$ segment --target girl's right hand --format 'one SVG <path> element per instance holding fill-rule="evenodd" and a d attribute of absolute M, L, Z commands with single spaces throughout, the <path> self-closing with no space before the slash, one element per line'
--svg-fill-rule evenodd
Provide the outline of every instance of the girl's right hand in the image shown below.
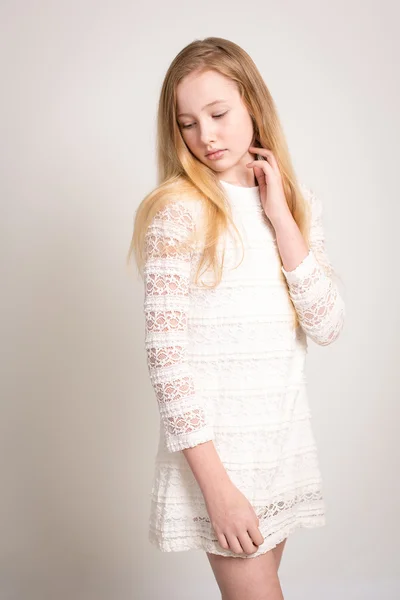
<path fill-rule="evenodd" d="M 220 545 L 226 550 L 230 550 L 238 554 L 253 554 L 264 541 L 264 539 L 259 529 L 259 520 L 251 504 L 241 491 L 230 481 L 219 488 L 218 492 L 212 494 L 211 496 L 205 497 L 207 511 L 209 515 Z"/>

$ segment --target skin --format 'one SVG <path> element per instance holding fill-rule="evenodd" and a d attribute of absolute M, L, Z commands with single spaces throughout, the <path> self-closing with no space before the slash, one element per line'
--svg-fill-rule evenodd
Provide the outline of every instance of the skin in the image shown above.
<path fill-rule="evenodd" d="M 208 71 L 201 74 L 192 73 L 182 80 L 177 87 L 177 116 L 183 138 L 186 144 L 196 158 L 216 172 L 219 179 L 238 185 L 249 186 L 256 186 L 254 171 L 245 167 L 254 158 L 254 154 L 249 151 L 249 147 L 254 141 L 253 123 L 246 107 L 242 101 L 234 82 L 214 71 Z M 205 156 L 206 152 L 212 149 L 227 149 L 222 159 L 213 161 Z M 226 100 L 209 107 L 204 106 L 218 99 Z"/>
<path fill-rule="evenodd" d="M 285 227 L 292 217 L 286 202 L 278 166 L 272 152 L 266 149 L 255 148 L 253 122 L 234 82 L 214 71 L 207 71 L 202 73 L 194 72 L 184 78 L 177 87 L 177 117 L 182 136 L 188 148 L 196 158 L 215 172 L 219 179 L 239 186 L 252 187 L 258 184 L 260 188 L 260 197 L 265 213 L 271 221 L 281 228 Z M 282 600 L 283 596 L 278 575 L 278 571 L 286 539 L 273 549 L 248 561 L 238 557 L 228 557 L 206 553 L 222 595 L 223 600 Z M 226 513 L 216 494 L 206 496 L 209 513 L 220 514 Z M 217 160 L 212 160 L 206 156 L 207 151 L 225 148 L 224 156 Z M 231 549 L 238 552 L 238 538 L 233 536 L 225 539 L 219 535 L 219 539 L 223 539 L 223 547 L 229 548 L 231 543 L 237 545 Z M 266 160 L 257 160 L 256 153 L 262 155 Z M 257 538 L 258 544 L 263 542 Z M 255 531 L 253 538 L 258 535 Z"/>
<path fill-rule="evenodd" d="M 286 539 L 273 549 L 250 560 L 245 560 L 239 557 L 226 557 L 209 553 L 206 554 L 218 585 L 221 593 L 221 600 L 280 600 L 284 599 L 278 575 L 278 569 Z"/>

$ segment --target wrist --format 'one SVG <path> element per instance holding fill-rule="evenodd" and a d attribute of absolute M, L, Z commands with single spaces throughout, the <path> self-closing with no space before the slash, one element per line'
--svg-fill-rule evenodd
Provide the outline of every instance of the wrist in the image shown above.
<path fill-rule="evenodd" d="M 271 223 L 274 228 L 276 233 L 282 230 L 286 230 L 287 228 L 295 223 L 293 216 L 287 204 L 278 211 L 272 215 L 268 217 Z"/>
<path fill-rule="evenodd" d="M 233 486 L 233 483 L 229 477 L 225 469 L 220 473 L 216 473 L 203 482 L 199 484 L 203 495 L 206 500 L 210 498 L 215 498 L 216 495 L 220 494 Z"/>

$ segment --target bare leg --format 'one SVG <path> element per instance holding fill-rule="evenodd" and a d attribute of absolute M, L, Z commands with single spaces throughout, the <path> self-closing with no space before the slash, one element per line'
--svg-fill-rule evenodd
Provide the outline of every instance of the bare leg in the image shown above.
<path fill-rule="evenodd" d="M 222 600 L 284 600 L 277 571 L 277 567 L 273 550 L 271 550 L 254 558 L 228 557 L 206 553 L 218 585 L 222 595 Z"/>
<path fill-rule="evenodd" d="M 287 539 L 288 538 L 286 538 L 274 548 L 273 549 L 276 564 L 277 570 L 278 572 L 283 552 Z"/>

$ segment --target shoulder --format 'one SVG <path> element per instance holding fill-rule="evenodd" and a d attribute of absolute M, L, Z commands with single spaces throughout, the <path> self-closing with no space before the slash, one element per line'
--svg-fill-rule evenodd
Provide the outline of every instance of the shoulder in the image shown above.
<path fill-rule="evenodd" d="M 164 226 L 169 225 L 173 227 L 190 230 L 194 228 L 194 224 L 193 211 L 188 204 L 178 199 L 173 198 L 160 205 L 153 217 L 152 223 L 155 225 L 160 221 Z"/>
<path fill-rule="evenodd" d="M 156 200 L 156 208 L 153 217 L 155 221 L 159 220 L 185 229 L 194 230 L 203 216 L 204 210 L 204 203 L 194 190 L 190 188 L 188 184 L 183 181 L 178 181 L 162 184 L 152 192 Z"/>

